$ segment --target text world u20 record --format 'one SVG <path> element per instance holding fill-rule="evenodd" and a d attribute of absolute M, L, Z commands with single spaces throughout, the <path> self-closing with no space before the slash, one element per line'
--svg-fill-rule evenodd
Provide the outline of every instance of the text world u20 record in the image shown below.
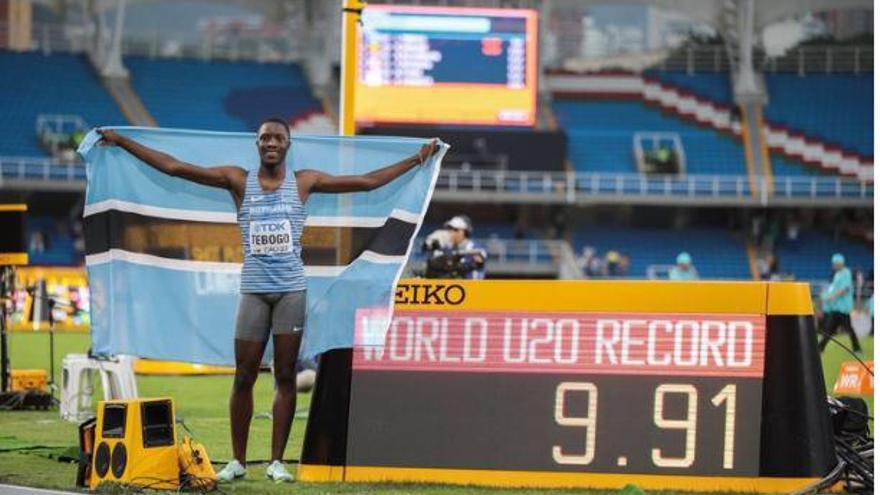
<path fill-rule="evenodd" d="M 559 373 L 656 374 L 759 377 L 763 374 L 765 329 L 764 318 L 756 315 L 633 314 L 578 313 L 528 313 L 415 311 L 397 310 L 382 345 L 368 345 L 362 336 L 377 322 L 369 311 L 357 315 L 357 347 L 353 365 L 360 369 L 406 369 L 410 370 L 488 372 L 501 371 Z"/>

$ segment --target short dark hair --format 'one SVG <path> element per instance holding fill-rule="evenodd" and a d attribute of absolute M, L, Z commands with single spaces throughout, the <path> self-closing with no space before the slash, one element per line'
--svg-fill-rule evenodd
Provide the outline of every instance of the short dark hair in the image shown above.
<path fill-rule="evenodd" d="M 291 132 L 290 127 L 287 121 L 279 117 L 270 117 L 263 120 L 258 127 L 257 132 L 259 132 L 259 127 L 262 127 L 263 124 L 270 123 L 276 123 L 281 125 L 285 127 L 288 137 L 290 136 Z"/>

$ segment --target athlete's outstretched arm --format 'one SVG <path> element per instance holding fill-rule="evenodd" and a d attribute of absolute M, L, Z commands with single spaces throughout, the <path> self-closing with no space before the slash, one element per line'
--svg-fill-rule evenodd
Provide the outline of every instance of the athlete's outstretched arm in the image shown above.
<path fill-rule="evenodd" d="M 433 139 L 430 143 L 423 145 L 419 152 L 410 157 L 388 166 L 362 175 L 355 175 L 335 176 L 315 170 L 303 170 L 297 171 L 297 179 L 300 186 L 300 196 L 303 201 L 307 198 L 309 193 L 315 192 L 324 193 L 338 193 L 368 191 L 385 185 L 419 164 L 423 163 L 438 150 L 438 139 Z"/>
<path fill-rule="evenodd" d="M 183 162 L 172 156 L 141 144 L 112 130 L 106 129 L 98 129 L 97 132 L 102 136 L 101 143 L 119 146 L 139 159 L 156 169 L 166 174 L 209 186 L 226 189 L 233 193 L 237 200 L 239 195 L 243 195 L 243 188 L 245 173 L 244 169 L 234 166 L 202 167 Z"/>

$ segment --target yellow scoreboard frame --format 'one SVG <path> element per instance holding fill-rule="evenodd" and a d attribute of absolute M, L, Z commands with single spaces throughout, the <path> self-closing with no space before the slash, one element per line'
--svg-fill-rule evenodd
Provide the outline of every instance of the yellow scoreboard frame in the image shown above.
<path fill-rule="evenodd" d="M 471 281 L 403 280 L 396 289 L 395 319 L 381 351 L 358 340 L 354 350 L 331 351 L 322 358 L 304 443 L 298 478 L 305 481 L 420 482 L 551 488 L 573 487 L 615 489 L 633 482 L 646 489 L 782 492 L 796 491 L 817 482 L 835 466 L 835 459 L 822 377 L 809 286 L 797 283 L 737 282 L 575 281 Z M 585 346 L 614 318 L 642 322 L 630 337 L 645 348 L 645 334 L 654 337 L 646 321 L 689 322 L 706 332 L 727 322 L 730 339 L 748 329 L 748 349 L 754 361 L 740 368 L 706 367 L 645 366 L 644 358 L 602 365 L 584 362 L 562 365 L 537 356 L 535 364 L 502 362 L 500 347 L 502 322 L 527 317 L 553 328 L 552 321 L 565 321 L 581 329 L 578 337 Z M 489 342 L 482 362 L 462 344 L 462 321 L 480 322 Z M 440 345 L 412 353 L 393 346 L 413 341 L 435 339 Z M 679 422 L 693 410 L 692 430 Z M 687 399 L 687 408 L 660 402 Z M 689 453 L 679 457 L 683 437 Z M 678 433 L 663 430 L 682 427 Z"/>

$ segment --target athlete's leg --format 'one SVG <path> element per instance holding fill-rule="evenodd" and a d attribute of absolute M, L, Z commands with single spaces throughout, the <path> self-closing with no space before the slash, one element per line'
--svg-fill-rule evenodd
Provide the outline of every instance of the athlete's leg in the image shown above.
<path fill-rule="evenodd" d="M 289 436 L 296 407 L 296 360 L 299 350 L 302 333 L 298 332 L 294 334 L 279 334 L 273 336 L 274 351 L 275 391 L 273 407 L 272 460 L 282 460 L 284 452 Z"/>
<path fill-rule="evenodd" d="M 236 367 L 233 385 L 229 403 L 230 422 L 233 451 L 233 457 L 244 465 L 246 461 L 249 427 L 253 411 L 253 387 L 258 375 L 262 358 L 268 339 L 270 320 L 270 306 L 260 295 L 250 294 L 242 294 L 239 306 L 236 327 L 235 352 Z"/>
<path fill-rule="evenodd" d="M 229 403 L 230 420 L 233 451 L 234 458 L 245 465 L 249 428 L 253 411 L 253 387 L 258 375 L 262 356 L 265 349 L 266 343 L 235 339 L 236 368 L 234 381 Z"/>
<path fill-rule="evenodd" d="M 282 460 L 290 432 L 296 408 L 296 364 L 303 333 L 305 304 L 305 291 L 298 291 L 285 294 L 273 307 L 273 329 L 275 388 L 273 408 L 272 460 Z"/>

